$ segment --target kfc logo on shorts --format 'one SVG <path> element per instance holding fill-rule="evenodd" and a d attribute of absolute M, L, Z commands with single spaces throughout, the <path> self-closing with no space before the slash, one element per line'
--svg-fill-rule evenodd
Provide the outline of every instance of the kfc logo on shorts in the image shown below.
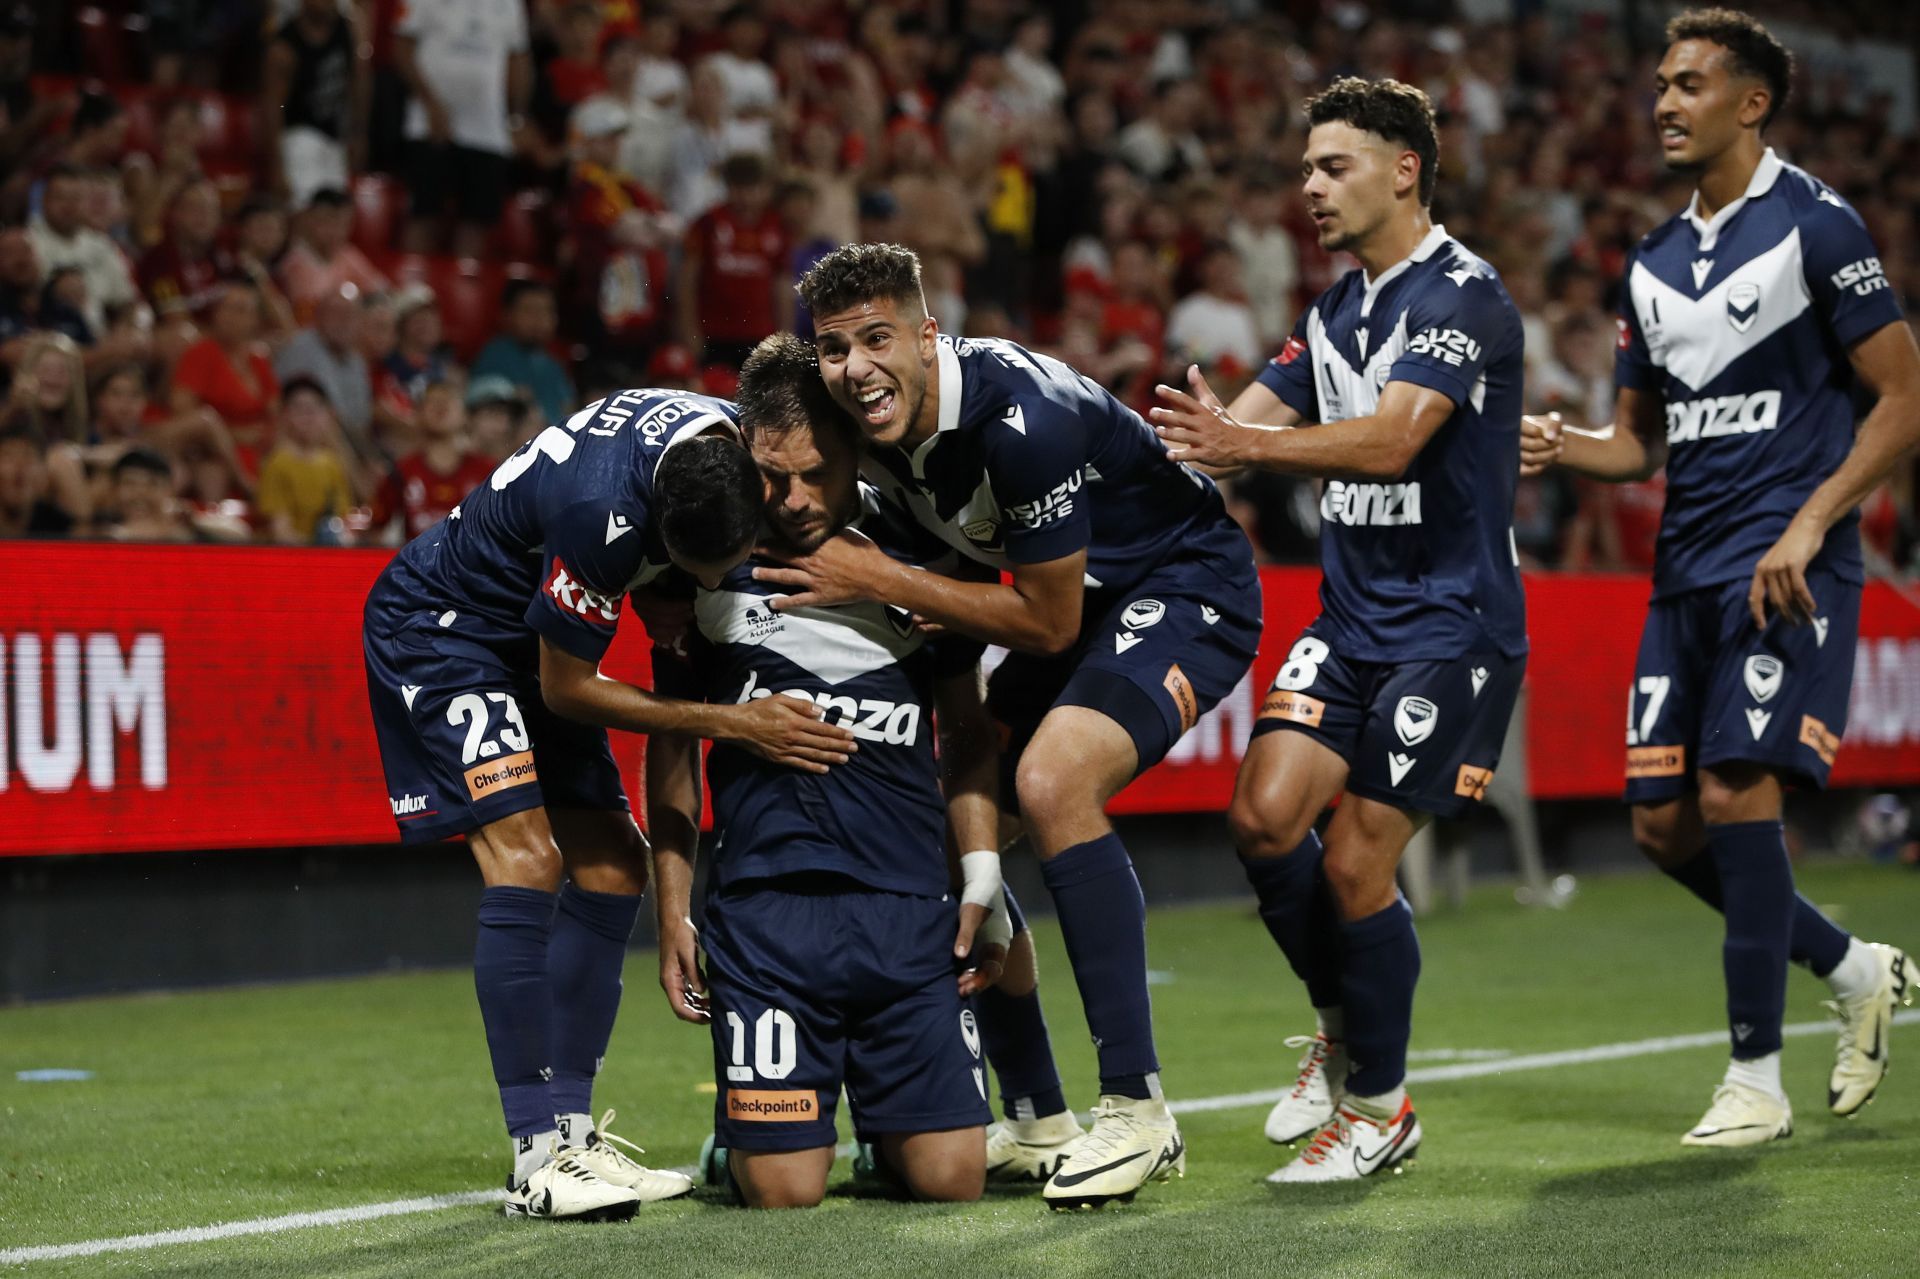
<path fill-rule="evenodd" d="M 1779 691 L 1783 677 L 1783 665 L 1778 658 L 1765 654 L 1756 654 L 1747 659 L 1744 668 L 1744 678 L 1745 686 L 1756 702 L 1766 703 Z"/>
<path fill-rule="evenodd" d="M 1400 699 L 1394 713 L 1394 727 L 1401 741 L 1408 747 L 1416 746 L 1429 739 L 1437 724 L 1437 707 L 1430 700 L 1416 696 L 1408 696 Z"/>
<path fill-rule="evenodd" d="M 618 623 L 621 599 L 618 595 L 610 597 L 588 589 L 572 576 L 562 560 L 556 555 L 545 591 L 560 609 L 595 625 L 611 628 Z"/>

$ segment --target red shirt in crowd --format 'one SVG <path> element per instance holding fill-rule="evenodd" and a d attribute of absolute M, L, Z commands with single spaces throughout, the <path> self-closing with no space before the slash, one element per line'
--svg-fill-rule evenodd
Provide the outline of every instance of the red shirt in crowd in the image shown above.
<path fill-rule="evenodd" d="M 265 353 L 256 345 L 244 357 L 247 374 L 244 378 L 224 349 L 212 338 L 203 338 L 184 351 L 172 376 L 175 387 L 189 391 L 221 417 L 233 436 L 246 475 L 257 476 L 260 463 L 272 441 L 273 425 L 272 418 L 281 388 Z"/>
<path fill-rule="evenodd" d="M 475 488 L 487 481 L 496 463 L 491 457 L 472 451 L 464 456 L 451 474 L 442 474 L 431 467 L 423 454 L 416 453 L 400 459 L 374 496 L 371 523 L 374 530 L 384 530 L 397 514 L 404 518 L 404 539 L 412 540 L 441 520 Z"/>
<path fill-rule="evenodd" d="M 649 341 L 656 334 L 662 315 L 661 301 L 668 286 L 668 258 L 660 248 L 641 249 L 615 242 L 616 227 L 631 214 L 655 215 L 662 211 L 661 203 L 642 186 L 598 165 L 583 161 L 574 166 L 567 210 L 567 226 L 574 245 L 574 266 L 566 305 L 575 314 L 598 314 L 600 324 L 611 337 Z"/>
<path fill-rule="evenodd" d="M 787 257 L 787 242 L 777 214 L 770 206 L 755 222 L 743 221 L 728 204 L 720 204 L 701 217 L 687 233 L 692 251 L 699 256 L 698 303 L 702 334 L 706 339 L 727 342 L 756 342 L 776 329 L 773 295 L 775 279 Z"/>
<path fill-rule="evenodd" d="M 150 249 L 140 259 L 136 268 L 137 282 L 157 313 L 164 315 L 179 313 L 198 315 L 214 300 L 221 281 L 235 273 L 233 260 L 226 250 L 217 247 L 204 256 L 186 257 L 172 240 L 168 240 Z"/>

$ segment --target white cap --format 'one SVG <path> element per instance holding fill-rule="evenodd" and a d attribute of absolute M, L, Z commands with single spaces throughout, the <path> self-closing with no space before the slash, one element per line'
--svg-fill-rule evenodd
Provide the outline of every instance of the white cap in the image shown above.
<path fill-rule="evenodd" d="M 594 139 L 625 131 L 630 125 L 629 113 L 617 103 L 607 97 L 594 97 L 580 104 L 573 113 L 571 123 L 573 134 L 582 139 Z"/>

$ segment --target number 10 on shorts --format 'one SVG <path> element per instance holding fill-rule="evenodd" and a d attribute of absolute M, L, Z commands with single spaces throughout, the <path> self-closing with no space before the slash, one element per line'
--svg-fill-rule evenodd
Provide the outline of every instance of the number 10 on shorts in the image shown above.
<path fill-rule="evenodd" d="M 760 1013 L 752 1028 L 752 1067 L 748 1065 L 748 1025 L 738 1012 L 730 1010 L 725 1013 L 730 1045 L 727 1078 L 730 1083 L 749 1083 L 757 1079 L 780 1080 L 786 1078 L 797 1065 L 797 1028 L 789 1013 L 776 1009 L 767 1009 Z"/>

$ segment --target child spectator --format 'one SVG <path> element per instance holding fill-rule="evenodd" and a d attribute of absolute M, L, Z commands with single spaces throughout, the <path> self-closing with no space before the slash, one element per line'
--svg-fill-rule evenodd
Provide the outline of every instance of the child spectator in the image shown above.
<path fill-rule="evenodd" d="M 537 280 L 517 279 L 508 281 L 502 292 L 503 331 L 483 348 L 473 364 L 472 373 L 477 378 L 493 373 L 527 392 L 550 424 L 561 422 L 572 412 L 573 387 L 561 365 L 547 349 L 554 339 L 557 327 L 557 313 L 553 288 Z"/>
<path fill-rule="evenodd" d="M 395 298 L 396 338 L 394 349 L 374 371 L 374 391 L 376 403 L 385 403 L 399 411 L 404 403 L 406 415 L 411 416 L 429 384 L 446 380 L 452 366 L 443 349 L 441 316 L 432 290 L 422 285 L 403 289 Z"/>
<path fill-rule="evenodd" d="M 84 528 L 90 520 L 92 507 L 82 451 L 87 441 L 89 425 L 84 374 L 79 348 L 62 334 L 44 333 L 29 338 L 22 348 L 5 411 L 6 422 L 24 424 L 42 444 L 48 480 L 47 499 L 66 513 L 76 528 Z"/>
<path fill-rule="evenodd" d="M 496 460 L 472 448 L 466 429 L 466 417 L 458 388 L 447 382 L 436 382 L 427 387 L 418 408 L 417 427 L 421 443 L 420 450 L 400 459 L 374 497 L 370 530 L 371 538 L 396 545 L 411 540 L 439 522 L 491 473 Z M 387 536 L 397 518 L 399 523 L 398 537 Z"/>
<path fill-rule="evenodd" d="M 136 446 L 124 452 L 111 468 L 112 507 L 117 517 L 102 530 L 115 540 L 149 542 L 180 542 L 194 540 L 194 529 L 181 512 L 174 498 L 172 467 L 165 457 L 153 450 Z"/>
<path fill-rule="evenodd" d="M 643 361 L 660 338 L 669 268 L 664 246 L 668 238 L 661 204 L 641 186 L 625 177 L 615 168 L 629 120 L 626 110 L 604 96 L 582 104 L 573 115 L 576 156 L 572 169 L 565 227 L 572 246 L 572 261 L 567 277 L 568 331 L 585 342 L 595 355 Z"/>
<path fill-rule="evenodd" d="M 529 412 L 526 399 L 508 379 L 498 375 L 477 375 L 467 384 L 466 403 L 470 445 L 473 450 L 498 462 L 517 448 L 522 422 Z"/>
<path fill-rule="evenodd" d="M 269 540 L 283 545 L 339 544 L 347 539 L 342 522 L 352 501 L 331 406 L 321 385 L 309 377 L 291 379 L 283 391 L 279 442 L 262 464 L 257 506 Z"/>
<path fill-rule="evenodd" d="M 31 235 L 21 227 L 0 228 L 0 358 L 15 364 L 17 351 L 8 352 L 15 344 L 41 330 L 56 331 L 83 345 L 92 341 L 92 332 L 80 310 L 59 305 L 48 308 L 43 290 L 46 281 Z"/>
<path fill-rule="evenodd" d="M 765 161 L 755 154 L 729 156 L 721 168 L 726 200 L 700 216 L 686 235 L 678 299 L 682 335 L 691 344 L 701 345 L 703 365 L 724 364 L 737 369 L 759 339 L 790 326 L 794 298 L 785 276 L 787 245 L 778 214 L 771 206 L 772 191 Z"/>
<path fill-rule="evenodd" d="M 71 514 L 50 499 L 45 442 L 36 429 L 24 419 L 10 418 L 0 421 L 0 538 L 65 536 L 73 531 L 76 523 Z"/>

